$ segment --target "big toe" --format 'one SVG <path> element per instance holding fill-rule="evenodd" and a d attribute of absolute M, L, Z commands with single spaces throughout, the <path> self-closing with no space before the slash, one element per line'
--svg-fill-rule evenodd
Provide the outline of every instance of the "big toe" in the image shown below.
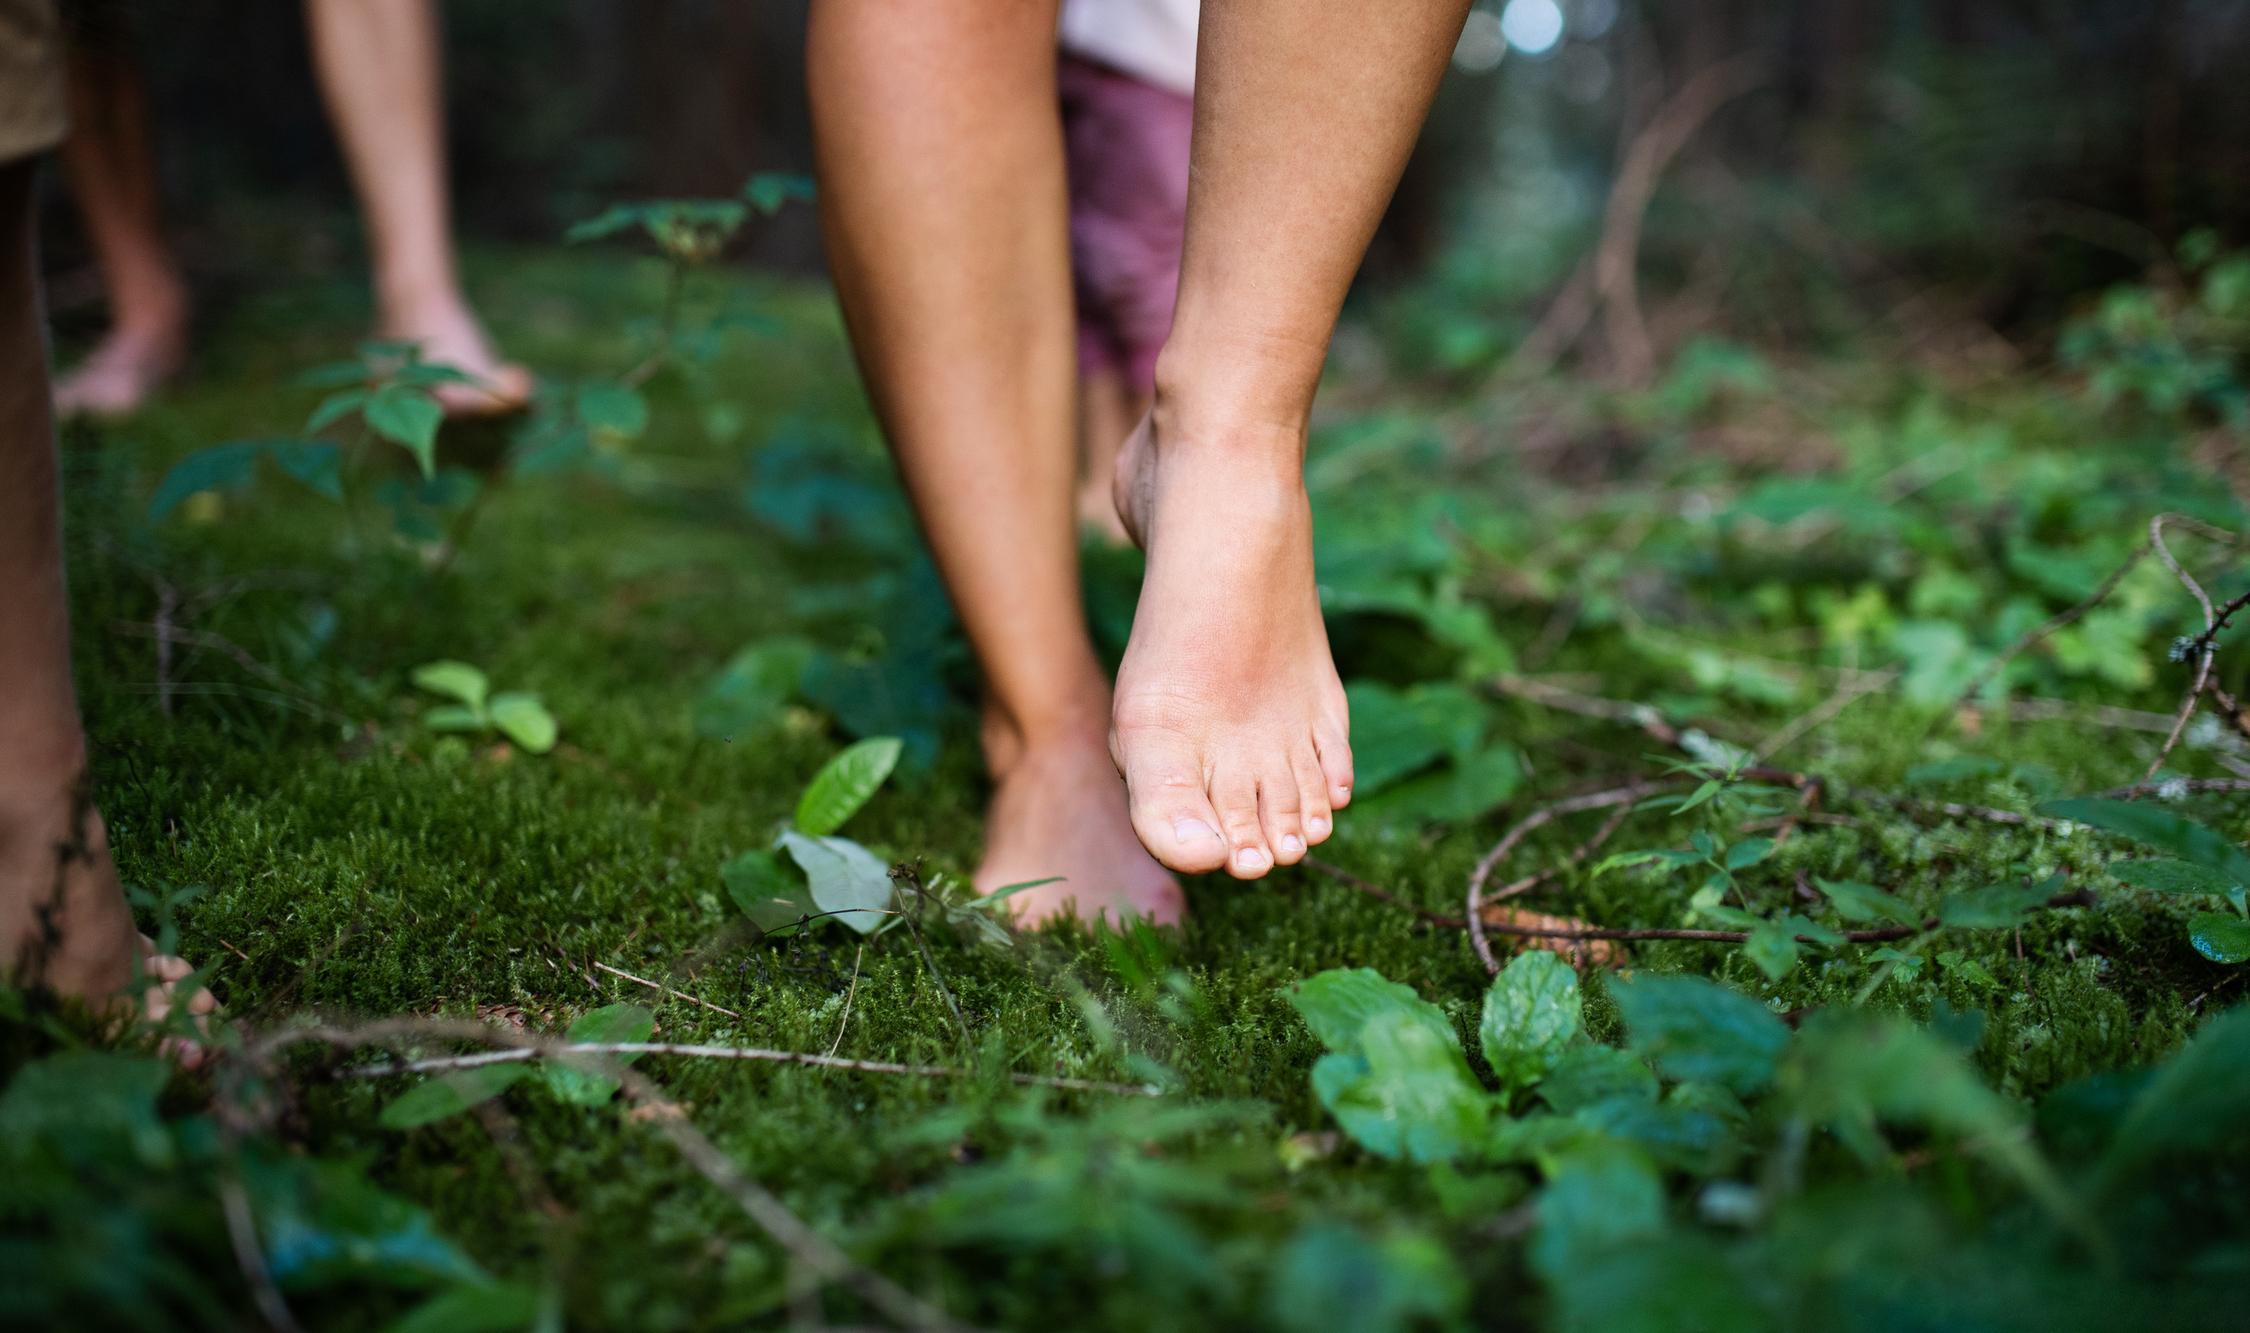
<path fill-rule="evenodd" d="M 1190 747 L 1162 734 L 1120 735 L 1114 747 L 1127 782 L 1132 825 L 1145 848 L 1163 865 L 1180 873 L 1205 873 L 1229 864 L 1229 846 L 1218 814 L 1205 790 L 1199 765 Z"/>

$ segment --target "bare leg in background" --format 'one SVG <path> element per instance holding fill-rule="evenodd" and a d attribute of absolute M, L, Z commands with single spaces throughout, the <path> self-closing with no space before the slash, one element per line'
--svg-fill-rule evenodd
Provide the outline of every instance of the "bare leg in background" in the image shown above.
<path fill-rule="evenodd" d="M 529 400 L 532 379 L 523 367 L 502 361 L 462 291 L 455 264 L 446 173 L 442 66 L 437 17 L 432 0 L 307 0 L 306 15 L 319 80 L 360 204 L 369 236 L 379 337 L 419 342 L 427 360 L 453 366 L 475 378 L 478 384 L 444 386 L 438 396 L 450 413 L 461 414 L 509 410 Z"/>

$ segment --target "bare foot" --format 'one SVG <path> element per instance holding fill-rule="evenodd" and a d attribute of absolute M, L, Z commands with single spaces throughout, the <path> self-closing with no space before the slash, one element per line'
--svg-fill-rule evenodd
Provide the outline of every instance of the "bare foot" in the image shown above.
<path fill-rule="evenodd" d="M 380 323 L 379 337 L 418 344 L 426 363 L 451 367 L 469 376 L 473 383 L 440 385 L 433 393 L 449 418 L 460 419 L 503 415 L 520 410 L 529 402 L 534 386 L 530 372 L 520 365 L 502 360 L 477 317 L 456 295 L 397 304 L 385 311 Z"/>
<path fill-rule="evenodd" d="M 1143 848 L 1128 817 L 1125 790 L 1106 751 L 1098 719 L 1078 733 L 1030 744 L 987 745 L 998 782 L 986 816 L 986 854 L 973 879 L 980 892 L 1058 876 L 1060 881 L 1014 894 L 1007 903 L 1018 923 L 1032 926 L 1072 914 L 1089 922 L 1107 915 L 1114 924 L 1129 914 L 1161 925 L 1177 924 L 1184 912 L 1184 899 L 1178 884 Z"/>
<path fill-rule="evenodd" d="M 184 368 L 187 353 L 186 322 L 170 327 L 112 329 L 77 366 L 57 381 L 54 398 L 57 415 L 64 417 L 85 416 L 103 420 L 131 415 Z"/>
<path fill-rule="evenodd" d="M 213 995 L 199 987 L 183 998 L 177 988 L 194 970 L 184 959 L 158 953 L 154 942 L 136 931 L 109 853 L 105 826 L 98 811 L 67 791 L 62 797 L 0 798 L 0 961 L 13 979 L 116 1012 L 121 1020 L 161 1023 L 181 1004 L 199 1021 L 217 1009 Z M 162 1044 L 166 1054 L 190 1067 L 200 1061 L 203 1051 L 193 1043 L 170 1037 Z"/>
<path fill-rule="evenodd" d="M 1310 509 L 1301 478 L 1302 434 L 1270 427 L 1228 431 L 1176 425 L 1160 407 L 1129 439 L 1117 463 L 1115 500 L 1127 527 L 1149 556 L 1131 637 L 1117 679 L 1110 748 L 1129 786 L 1132 822 L 1145 846 L 1165 865 L 1182 872 L 1226 871 L 1245 880 L 1298 861 L 1333 830 L 1333 811 L 1349 803 L 1352 780 L 1345 695 L 1331 659 L 1314 583 Z"/>

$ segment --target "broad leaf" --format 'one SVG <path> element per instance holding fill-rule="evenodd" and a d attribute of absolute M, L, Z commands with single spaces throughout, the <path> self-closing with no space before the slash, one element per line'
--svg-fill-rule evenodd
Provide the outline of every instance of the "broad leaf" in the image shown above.
<path fill-rule="evenodd" d="M 1328 1333 L 1345 1328 L 1360 1333 L 1403 1333 L 1428 1323 L 1447 1328 L 1459 1323 L 1468 1291 L 1446 1247 L 1427 1236 L 1398 1232 L 1378 1239 L 1336 1221 L 1316 1220 L 1307 1223 L 1287 1245 L 1274 1267 L 1267 1300 L 1275 1325 L 1289 1333 Z"/>
<path fill-rule="evenodd" d="M 2189 938 L 2196 951 L 2206 958 L 2220 963 L 2237 964 L 2250 959 L 2250 922 L 2237 915 L 2221 913 L 2203 913 L 2192 918 L 2189 923 Z"/>
<path fill-rule="evenodd" d="M 860 844 L 840 837 L 811 837 L 792 829 L 780 834 L 780 844 L 805 872 L 814 904 L 821 912 L 838 913 L 842 921 L 863 935 L 879 928 L 893 901 L 894 889 L 885 865 Z"/>
<path fill-rule="evenodd" d="M 796 173 L 760 172 L 752 176 L 744 187 L 743 196 L 759 213 L 772 214 L 791 201 L 811 201 L 815 194 L 815 186 L 811 177 Z"/>
<path fill-rule="evenodd" d="M 1566 1050 L 1538 1086 L 1538 1096 L 1558 1113 L 1569 1114 L 1595 1104 L 1615 1100 L 1655 1102 L 1659 1089 L 1655 1075 L 1641 1058 L 1627 1051 L 1603 1045 L 1581 1045 Z"/>
<path fill-rule="evenodd" d="M 378 1119 L 383 1127 L 394 1130 L 407 1130 L 455 1115 L 501 1093 L 531 1073 L 528 1062 L 520 1061 L 474 1067 L 435 1077 L 418 1084 L 386 1105 Z"/>
<path fill-rule="evenodd" d="M 735 856 L 721 866 L 720 875 L 730 897 L 761 930 L 771 932 L 817 912 L 803 874 L 783 863 L 779 852 L 755 848 Z"/>
<path fill-rule="evenodd" d="M 389 1325 L 386 1333 L 512 1333 L 532 1326 L 540 1316 L 540 1300 L 535 1290 L 512 1282 L 457 1286 L 429 1300 Z"/>
<path fill-rule="evenodd" d="M 2095 799 L 2078 799 L 2049 802 L 2037 807 L 2042 815 L 2085 824 L 2138 841 L 2220 874 L 2234 885 L 2250 885 L 2250 857 L 2231 838 L 2158 804 Z"/>
<path fill-rule="evenodd" d="M 247 486 L 254 478 L 258 458 L 266 451 L 262 441 L 239 441 L 204 448 L 182 458 L 164 477 L 150 503 L 147 516 L 150 522 L 158 522 L 189 497 L 207 491 L 230 490 Z"/>
<path fill-rule="evenodd" d="M 489 719 L 482 710 L 459 704 L 447 704 L 434 707 L 423 714 L 423 724 L 431 730 L 443 732 L 480 732 L 488 725 Z"/>
<path fill-rule="evenodd" d="M 597 433 L 625 440 L 637 439 L 646 431 L 649 420 L 649 407 L 641 392 L 627 385 L 612 381 L 594 381 L 579 385 L 575 398 L 576 412 L 585 425 Z"/>
<path fill-rule="evenodd" d="M 415 668 L 410 675 L 413 684 L 424 690 L 459 700 L 472 709 L 483 710 L 490 685 L 484 672 L 468 663 L 448 659 L 431 662 Z"/>
<path fill-rule="evenodd" d="M 1492 1107 L 1491 1099 L 1475 1081 L 1450 1030 L 1439 1033 L 1411 1010 L 1393 1009 L 1373 1015 L 1360 1030 L 1361 1054 L 1331 1053 L 1315 1063 L 1314 1088 L 1348 1135 L 1377 1156 L 1425 1162 L 1452 1161 L 1468 1153 L 1481 1141 Z"/>
<path fill-rule="evenodd" d="M 1542 949 L 1518 954 L 1494 980 L 1486 995 L 1479 1030 L 1482 1052 L 1505 1088 L 1529 1087 L 1552 1069 L 1579 1030 L 1581 1004 L 1577 974 L 1561 957 Z"/>
<path fill-rule="evenodd" d="M 1640 1152 L 1621 1144 L 1596 1141 L 1565 1154 L 1536 1205 L 1537 1227 L 1529 1246 L 1529 1262 L 1550 1284 L 1564 1285 L 1604 1252 L 1646 1242 L 1664 1229 L 1663 1185 L 1653 1164 Z"/>
<path fill-rule="evenodd" d="M 567 1031 L 564 1038 L 573 1043 L 634 1043 L 647 1041 L 654 1030 L 655 1018 L 648 1009 L 633 1003 L 617 1003 L 592 1010 L 580 1016 Z M 542 1073 L 550 1089 L 563 1100 L 582 1106 L 599 1106 L 607 1103 L 620 1087 L 615 1079 L 557 1061 L 543 1063 Z M 635 1053 L 602 1057 L 620 1064 L 629 1064 L 640 1058 Z"/>
<path fill-rule="evenodd" d="M 903 744 L 896 737 L 877 737 L 857 742 L 831 759 L 816 775 L 802 795 L 795 813 L 795 826 L 800 832 L 820 838 L 836 832 L 870 799 L 896 766 Z"/>
<path fill-rule="evenodd" d="M 435 476 L 435 445 L 437 433 L 443 421 L 443 409 L 428 392 L 394 383 L 376 391 L 362 407 L 363 419 L 376 434 L 406 449 L 415 459 L 425 479 Z"/>
<path fill-rule="evenodd" d="M 1450 1043 L 1457 1043 L 1452 1025 L 1441 1011 L 1423 999 L 1409 986 L 1388 981 L 1371 968 L 1328 970 L 1285 987 L 1282 993 L 1328 1049 L 1347 1054 L 1362 1053 L 1362 1031 L 1373 1018 L 1387 1013 L 1402 1013 Z"/>
<path fill-rule="evenodd" d="M 2203 866 L 2180 860 L 2158 859 L 2113 862 L 2107 870 L 2120 881 L 2138 887 L 2163 892 L 2194 894 L 2226 895 L 2236 887 L 2223 874 Z"/>
<path fill-rule="evenodd" d="M 1937 914 L 1942 925 L 1953 928 L 1986 929 L 2010 928 L 2019 925 L 2047 900 L 2051 891 L 2044 885 L 2023 886 L 1997 885 L 1950 895 L 1940 902 Z"/>
<path fill-rule="evenodd" d="M 1796 967 L 1802 949 L 1786 921 L 1761 921 L 1750 929 L 1748 938 L 1742 946 L 1744 955 L 1770 980 L 1778 981 Z"/>
<path fill-rule="evenodd" d="M 492 723 L 516 745 L 532 754 L 545 754 L 552 750 L 558 738 L 558 725 L 537 695 L 520 692 L 506 692 L 493 697 L 488 708 Z"/>
<path fill-rule="evenodd" d="M 343 497 L 341 471 L 341 449 L 332 440 L 276 440 L 268 443 L 268 455 L 283 472 L 330 500 L 341 501 Z"/>
<path fill-rule="evenodd" d="M 1839 915 L 1848 921 L 1863 922 L 1880 920 L 1897 924 L 1915 926 L 1921 924 L 1921 917 L 1912 907 L 1894 895 L 1868 884 L 1845 880 L 1830 880 L 1816 877 L 1813 881 L 1830 900 Z"/>
<path fill-rule="evenodd" d="M 797 690 L 813 651 L 810 643 L 798 638 L 776 638 L 755 643 L 742 649 L 712 681 L 695 705 L 694 725 L 698 735 L 727 741 L 767 724 Z"/>
<path fill-rule="evenodd" d="M 1790 1035 L 1787 1025 L 1757 1001 L 1714 982 L 1688 976 L 1644 976 L 1630 982 L 1616 981 L 1611 987 L 1627 1025 L 1631 1048 L 1647 1056 L 1668 1079 L 1715 1082 L 1741 1094 L 1758 1091 L 1769 1083 Z"/>

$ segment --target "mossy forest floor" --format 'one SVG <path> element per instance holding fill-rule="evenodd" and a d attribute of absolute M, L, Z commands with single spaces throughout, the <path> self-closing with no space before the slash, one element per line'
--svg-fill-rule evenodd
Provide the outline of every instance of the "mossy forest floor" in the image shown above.
<path fill-rule="evenodd" d="M 2241 443 L 2177 417 L 2102 405 L 2041 359 L 1993 371 L 1920 363 L 1888 341 L 1786 356 L 1710 339 L 1680 351 L 1654 387 L 1415 373 L 1413 297 L 1359 311 L 1340 348 L 1310 467 L 1338 659 L 1353 688 L 1367 797 L 1318 856 L 1413 905 L 1458 918 L 1476 860 L 1545 801 L 1698 764 L 1674 795 L 1716 775 L 1725 795 L 1681 813 L 1644 807 L 1574 865 L 1601 812 L 1556 818 L 1513 848 L 1492 884 L 1562 866 L 1517 903 L 1605 927 L 1708 927 L 1793 914 L 1823 931 L 1884 925 L 1842 912 L 1821 881 L 1874 885 L 1923 915 L 1972 890 L 2088 892 L 2092 906 L 1947 908 L 1945 926 L 1887 943 L 1804 944 L 1793 961 L 1718 942 L 1633 941 L 1623 969 L 1714 978 L 1796 1026 L 1774 1086 L 1741 1081 L 1703 1158 L 1612 1123 L 1602 1141 L 1382 1155 L 1338 1128 L 1308 1076 L 1324 1047 L 1284 992 L 1325 969 L 1370 968 L 1438 1005 L 1492 1085 L 1476 1034 L 1488 976 L 1463 933 L 1310 869 L 1190 884 L 1191 923 L 1179 933 L 1057 931 L 1000 948 L 949 927 L 865 937 L 833 920 L 763 938 L 728 894 L 719 867 L 770 842 L 807 780 L 854 735 L 900 735 L 906 758 L 847 833 L 949 891 L 976 862 L 981 800 L 970 672 L 889 475 L 824 288 L 708 271 L 689 285 L 690 316 L 743 315 L 710 357 L 651 378 L 646 429 L 612 431 L 572 466 L 504 476 L 505 429 L 447 429 L 438 454 L 491 488 L 445 566 L 282 474 L 144 517 L 168 466 L 214 442 L 293 434 L 320 395 L 299 373 L 348 353 L 365 313 L 348 281 L 266 289 L 214 318 L 191 376 L 131 421 L 65 432 L 78 674 L 123 877 L 159 900 L 240 1027 L 439 1014 L 558 1034 L 585 1011 L 626 1001 L 653 1009 L 658 1039 L 958 1067 L 957 1080 L 650 1055 L 635 1066 L 743 1172 L 862 1265 L 964 1323 L 1016 1327 L 1842 1327 L 2197 1326 L 2245 1267 L 2240 1074 L 2205 1109 L 2236 1126 L 2118 1164 L 2112 1135 L 2163 1062 L 2242 996 L 2244 972 L 2199 954 L 2186 923 L 2224 901 L 2126 886 L 2104 864 L 2149 850 L 2086 827 L 1988 818 L 2141 780 L 2191 672 L 2166 650 L 2203 621 L 2173 575 L 2144 559 L 2099 608 L 2013 658 L 1965 707 L 1955 702 L 2020 634 L 2090 594 L 2168 510 L 2239 528 L 2227 475 Z M 14 1172 L 37 1185 L 43 1222 L 6 1209 L 25 1318 L 47 1300 L 157 1325 L 249 1322 L 258 1310 L 220 1206 L 240 1177 L 283 1295 L 308 1327 L 376 1327 L 441 1297 L 422 1326 L 678 1328 L 889 1321 L 848 1281 L 815 1281 L 626 1101 L 576 1106 L 524 1081 L 474 1112 L 399 1131 L 378 1118 L 416 1080 L 330 1077 L 382 1053 L 300 1053 L 259 1074 L 178 1075 L 128 1143 L 36 1107 L 28 1068 L 72 1043 L 18 1000 Z M 505 346 L 559 384 L 616 376 L 641 358 L 666 279 L 656 260 L 582 250 L 483 256 L 473 281 Z M 1820 1021 L 1855 1008 L 1911 1023 L 1996 1097 L 1986 1121 L 1903 1104 L 1936 1067 L 1903 1063 L 1868 1107 L 1821 1111 Z M 551 754 L 432 729 L 412 668 L 455 658 L 542 699 L 561 729 Z M 1706 1084 L 1624 1024 L 1607 969 L 1583 978 L 1583 1037 L 1657 1057 L 1675 1106 Z M 794 639 L 801 672 L 746 718 L 711 691 L 741 649 Z M 1089 554 L 1089 613 L 1113 653 L 1132 614 L 1133 558 Z M 2243 746 L 2207 715 L 2165 761 L 2166 774 L 2230 778 Z M 1770 765 L 1827 781 L 1803 823 L 1796 789 L 1727 773 L 1798 718 Z M 1611 860 L 1703 839 L 1745 863 L 1700 899 L 1713 868 Z M 2178 554 L 2222 600 L 2247 587 L 2223 546 L 2175 532 Z M 1153 1099 L 1015 1086 L 1009 1072 L 1162 1084 Z M 2240 796 L 2147 798 L 2239 838 Z M 335 1209 L 345 1176 L 427 1212 Z M 1630 709 L 1687 731 L 1667 746 Z M 154 625 L 181 632 L 160 668 Z"/>

